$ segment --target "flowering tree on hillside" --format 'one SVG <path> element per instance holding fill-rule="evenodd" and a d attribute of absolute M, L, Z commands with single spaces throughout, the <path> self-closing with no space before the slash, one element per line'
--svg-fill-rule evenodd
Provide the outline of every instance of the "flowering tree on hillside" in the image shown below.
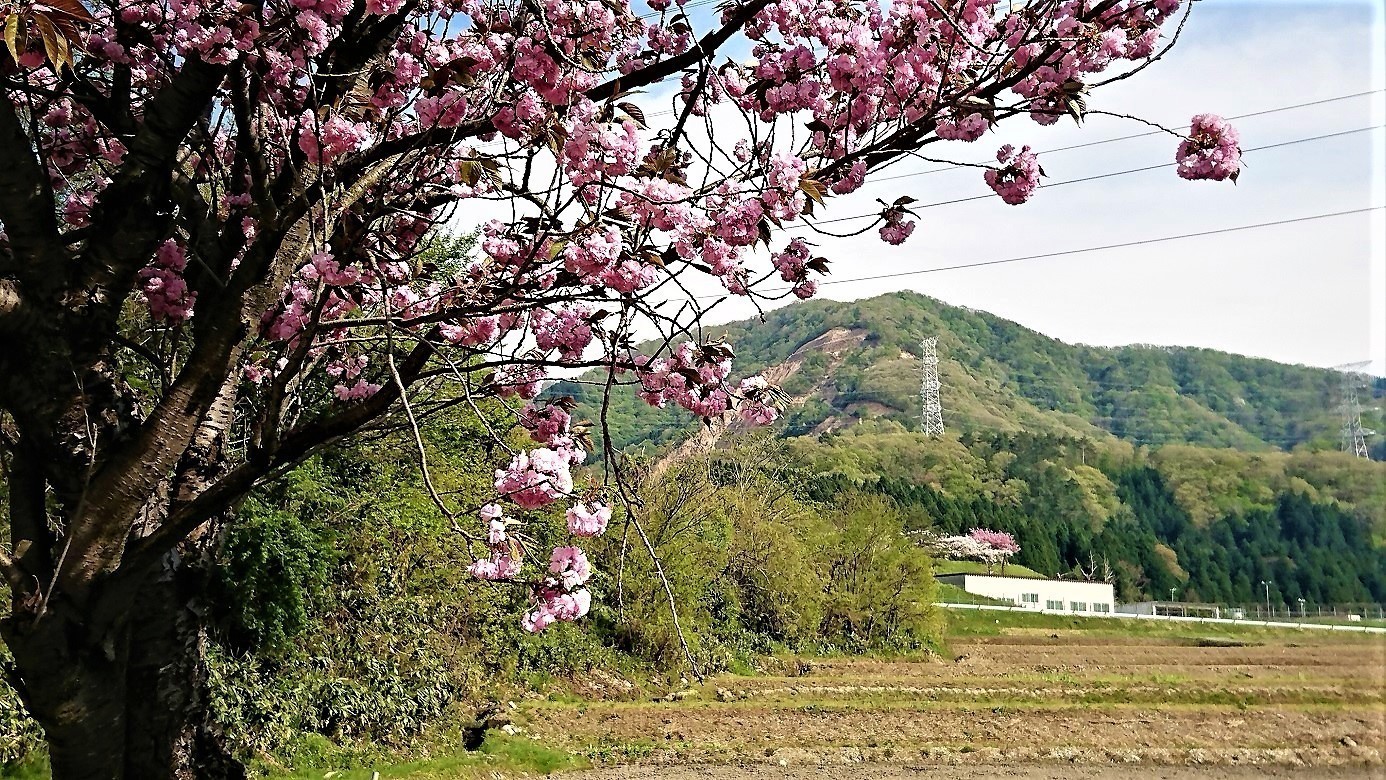
<path fill-rule="evenodd" d="M 1006 562 L 1021 549 L 1011 534 L 982 528 L 975 528 L 964 535 L 946 536 L 927 539 L 924 544 L 931 549 L 936 556 L 951 560 L 974 560 L 986 563 L 989 575 L 998 563 L 1003 574 Z"/>
<path fill-rule="evenodd" d="M 966 536 L 975 543 L 979 549 L 979 558 L 988 566 L 988 574 L 992 571 L 993 567 L 999 564 L 1003 575 L 1006 562 L 1014 555 L 1020 551 L 1020 547 L 1011 534 L 982 528 L 973 528 Z"/>
<path fill-rule="evenodd" d="M 967 535 L 957 535 L 953 536 L 926 536 L 921 543 L 937 557 L 949 560 L 980 560 L 985 551 L 983 545 Z"/>
<path fill-rule="evenodd" d="M 215 777 L 232 774 L 200 700 L 197 567 L 213 565 L 210 550 L 247 492 L 349 435 L 392 426 L 408 430 L 435 411 L 498 398 L 535 440 L 499 464 L 494 500 L 480 507 L 455 506 L 423 476 L 442 512 L 476 545 L 476 577 L 526 583 L 534 606 L 521 620 L 531 631 L 587 612 L 592 571 L 580 547 L 566 544 L 528 564 L 513 524 L 527 512 L 561 501 L 574 538 L 602 533 L 616 504 L 631 506 L 614 456 L 597 485 L 573 479 L 588 446 L 562 402 L 537 397 L 549 369 L 604 368 L 607 391 L 628 384 L 652 405 L 676 404 L 705 419 L 735 411 L 752 422 L 773 422 L 775 390 L 759 379 L 732 381 L 733 347 L 704 338 L 705 289 L 758 299 L 812 295 L 827 265 L 801 231 L 885 167 L 944 141 L 978 141 L 998 122 L 1023 115 L 1043 125 L 1086 114 L 1089 90 L 1143 69 L 1171 42 L 1182 0 L 726 0 L 711 14 L 659 0 L 638 9 L 621 0 L 0 0 L 0 434 L 10 541 L 0 557 L 13 605 L 0 630 L 14 659 L 6 674 L 47 734 L 55 778 Z M 1181 176 L 1222 180 L 1237 172 L 1236 134 L 1219 118 L 1201 116 L 1177 150 Z M 1011 204 L 1029 198 L 1041 173 L 1030 150 L 1003 149 L 984 180 Z M 481 251 L 461 259 L 428 250 L 447 221 L 481 225 Z M 884 206 L 871 229 L 892 244 L 922 232 L 904 197 Z M 638 335 L 658 334 L 659 348 L 641 353 L 633 346 Z"/>

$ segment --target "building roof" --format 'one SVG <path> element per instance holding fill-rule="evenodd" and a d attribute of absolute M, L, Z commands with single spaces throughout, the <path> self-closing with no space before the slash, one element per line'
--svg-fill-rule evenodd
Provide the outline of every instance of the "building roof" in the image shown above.
<path fill-rule="evenodd" d="M 994 579 L 1018 579 L 1042 582 L 1051 582 L 1069 584 L 1103 585 L 1110 586 L 1114 585 L 1108 582 L 1044 577 L 970 573 L 962 572 L 955 573 L 942 573 L 933 575 L 937 579 L 955 578 L 964 577 Z"/>

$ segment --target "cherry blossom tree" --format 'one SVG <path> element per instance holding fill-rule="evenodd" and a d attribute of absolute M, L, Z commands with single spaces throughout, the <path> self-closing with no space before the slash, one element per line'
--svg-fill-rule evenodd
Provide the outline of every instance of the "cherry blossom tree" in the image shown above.
<path fill-rule="evenodd" d="M 936 557 L 951 560 L 980 560 L 985 552 L 985 546 L 968 535 L 956 535 L 952 536 L 925 536 L 920 542 Z"/>
<path fill-rule="evenodd" d="M 343 438 L 498 398 L 535 440 L 499 463 L 493 500 L 474 508 L 433 497 L 477 549 L 476 577 L 526 583 L 534 606 L 521 620 L 532 631 L 588 611 L 591 567 L 577 545 L 527 557 L 516 527 L 526 513 L 560 502 L 576 539 L 604 531 L 614 506 L 639 523 L 607 437 L 590 444 L 562 401 L 537 398 L 552 369 L 603 368 L 607 392 L 627 384 L 653 405 L 675 404 L 709 420 L 732 411 L 757 424 L 774 421 L 777 392 L 760 378 L 732 381 L 733 346 L 707 340 L 698 324 L 721 296 L 810 297 L 828 262 L 811 250 L 815 221 L 886 167 L 946 142 L 977 142 L 998 122 L 1023 115 L 1042 125 L 1086 115 L 1089 90 L 1134 74 L 1159 58 L 1188 17 L 1180 0 L 728 0 L 710 12 L 659 0 L 637 7 L 614 0 L 0 0 L 0 443 L 7 482 L 8 548 L 0 557 L 13 602 L 0 630 L 13 658 L 6 674 L 47 734 L 56 779 L 232 776 L 200 695 L 198 575 L 246 493 Z M 1236 133 L 1220 119 L 1201 115 L 1178 148 L 1180 176 L 1223 180 L 1238 170 Z M 1040 172 L 1031 152 L 1003 149 L 985 181 L 1011 204 L 1030 198 Z M 870 229 L 895 244 L 926 232 L 904 198 L 884 206 Z M 460 257 L 438 249 L 448 226 L 480 226 L 480 250 Z M 588 479 L 572 472 L 594 445 L 608 451 L 603 473 Z M 633 344 L 653 334 L 661 346 L 641 354 Z"/>
<path fill-rule="evenodd" d="M 1004 575 L 1006 562 L 1014 555 L 1020 551 L 1020 547 L 1012 535 L 1006 532 L 996 531 L 983 528 L 974 528 L 967 534 L 967 538 L 977 546 L 979 559 L 987 565 L 988 573 L 992 572 L 993 567 L 999 564 Z"/>
<path fill-rule="evenodd" d="M 989 574 L 998 563 L 1003 574 L 1006 562 L 1021 549 L 1011 534 L 982 528 L 974 528 L 964 535 L 944 536 L 929 536 L 922 539 L 922 544 L 938 557 L 953 560 L 973 560 L 985 563 Z"/>

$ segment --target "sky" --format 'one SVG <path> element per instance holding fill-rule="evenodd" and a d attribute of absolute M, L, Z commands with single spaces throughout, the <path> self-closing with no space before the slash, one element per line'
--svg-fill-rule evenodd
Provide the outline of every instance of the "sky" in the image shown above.
<path fill-rule="evenodd" d="M 1386 220 L 1381 210 L 1286 225 L 978 268 L 823 285 L 819 296 L 846 301 L 907 289 L 998 315 L 1064 341 L 1113 346 L 1136 343 L 1206 347 L 1281 361 L 1326 367 L 1372 359 L 1374 374 L 1386 375 Z M 1239 183 L 1185 182 L 1168 168 L 1039 190 L 1025 206 L 1008 206 L 996 197 L 922 209 L 914 236 L 901 247 L 886 246 L 871 233 L 854 239 L 815 238 L 821 253 L 834 261 L 832 279 L 838 280 L 1123 243 L 1386 205 L 1385 135 L 1380 129 L 1247 153 Z M 1385 0 L 1202 0 L 1179 43 L 1165 59 L 1132 78 L 1094 91 L 1088 106 L 1180 126 L 1204 111 L 1229 117 L 1377 90 L 1374 94 L 1234 121 L 1245 149 L 1382 125 L 1386 118 Z M 960 161 L 987 162 L 1001 143 L 1028 144 L 1039 150 L 1129 135 L 1148 129 L 1131 121 L 1095 116 L 1078 129 L 1070 120 L 1046 129 L 1023 119 L 1011 120 L 974 144 L 931 145 L 929 155 Z M 1177 138 L 1159 135 L 1040 156 L 1050 183 L 1172 162 Z M 913 195 L 922 204 L 990 193 L 977 168 L 957 168 L 871 184 L 849 197 L 832 199 L 820 219 L 880 210 L 874 199 Z M 747 303 L 719 306 L 711 323 L 753 316 Z M 893 169 L 891 175 L 940 168 L 936 163 L 912 162 Z"/>

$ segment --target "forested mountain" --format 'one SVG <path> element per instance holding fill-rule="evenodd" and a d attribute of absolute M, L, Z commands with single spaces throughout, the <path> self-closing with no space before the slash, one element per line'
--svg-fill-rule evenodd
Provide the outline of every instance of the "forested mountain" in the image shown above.
<path fill-rule="evenodd" d="M 1204 349 L 1146 346 L 1103 348 L 1067 344 L 984 312 L 951 306 L 916 293 L 901 292 L 849 303 L 822 300 L 798 304 L 767 313 L 765 323 L 737 322 L 710 331 L 725 334 L 737 349 L 737 372 L 747 375 L 771 368 L 796 403 L 781 431 L 786 435 L 817 434 L 869 418 L 885 418 L 917 431 L 919 408 L 919 341 L 937 336 L 946 424 L 957 432 L 1031 431 L 1125 440 L 1142 445 L 1181 443 L 1255 451 L 1288 450 L 1302 444 L 1318 449 L 1338 448 L 1340 375 L 1330 370 L 1283 364 Z M 608 413 L 617 445 L 672 441 L 693 426 L 684 413 L 649 409 L 631 394 L 619 394 Z M 1378 410 L 1364 420 L 1368 428 L 1386 429 Z M 1386 381 L 1379 380 L 1365 395 L 1386 396 Z M 1386 455 L 1386 443 L 1379 436 L 1374 446 L 1378 456 Z M 582 389 L 567 385 L 556 391 L 582 396 Z"/>
<path fill-rule="evenodd" d="M 998 434 L 950 443 L 924 440 L 920 434 L 900 432 L 831 435 L 820 443 L 802 438 L 788 442 L 791 463 L 820 500 L 842 492 L 877 492 L 892 498 L 909 515 L 911 525 L 953 535 L 981 525 L 1014 533 L 1022 549 L 1015 561 L 1050 576 L 1111 579 L 1122 601 L 1164 598 L 1237 604 L 1258 603 L 1268 596 L 1259 583 L 1270 582 L 1268 598 L 1276 605 L 1295 604 L 1301 597 L 1310 605 L 1386 602 L 1386 554 L 1380 539 L 1386 527 L 1386 464 L 1361 461 L 1342 453 L 1282 454 L 1278 457 L 1175 445 L 1149 453 L 1054 435 Z"/>
<path fill-rule="evenodd" d="M 910 515 L 912 525 L 954 533 L 982 524 L 1017 534 L 1023 547 L 1019 562 L 1049 575 L 1112 578 L 1123 600 L 1170 596 L 1225 603 L 1264 600 L 1259 582 L 1271 582 L 1270 600 L 1280 603 L 1386 602 L 1386 447 L 1376 438 L 1373 463 L 1339 452 L 1341 375 L 1331 371 L 1199 349 L 1140 346 L 1108 348 L 1069 345 L 1000 318 L 905 292 L 849 303 L 816 300 L 768 313 L 764 324 L 734 323 L 721 329 L 736 348 L 738 374 L 766 373 L 794 402 L 774 428 L 790 470 L 825 501 L 838 492 L 886 494 Z M 617 445 L 659 451 L 700 428 L 681 411 L 651 409 L 628 392 L 612 398 L 607 417 Z M 919 432 L 920 339 L 937 337 L 947 436 L 935 440 Z M 587 401 L 581 413 L 595 419 L 600 411 L 577 384 L 551 389 Z M 1365 407 L 1381 406 L 1386 383 L 1380 380 L 1364 391 Z M 1367 428 L 1386 429 L 1378 411 L 1368 411 Z"/>

